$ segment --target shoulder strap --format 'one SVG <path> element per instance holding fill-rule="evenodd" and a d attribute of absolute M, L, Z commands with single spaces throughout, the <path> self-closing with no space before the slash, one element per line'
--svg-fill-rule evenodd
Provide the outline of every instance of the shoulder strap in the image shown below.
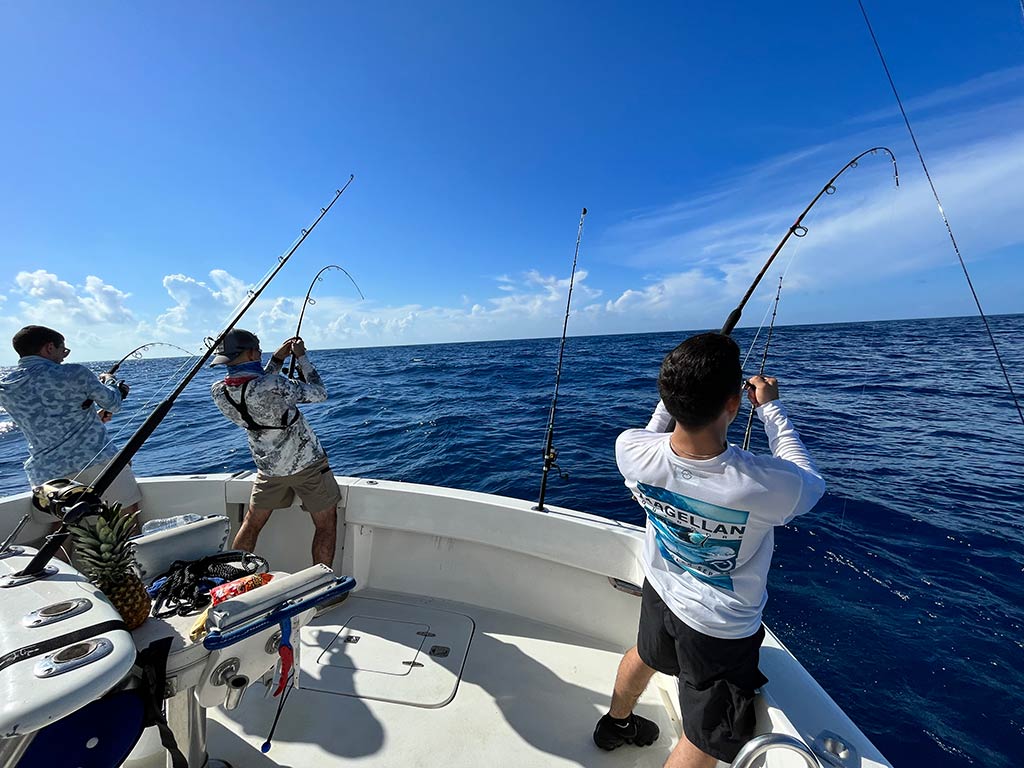
<path fill-rule="evenodd" d="M 136 663 L 141 679 L 141 693 L 145 709 L 144 725 L 157 727 L 162 745 L 169 753 L 173 768 L 188 768 L 187 760 L 176 742 L 174 734 L 169 726 L 163 711 L 163 700 L 165 696 L 166 676 L 166 664 L 171 644 L 173 638 L 167 637 L 153 642 L 145 649 L 138 653 Z"/>
<path fill-rule="evenodd" d="M 247 379 L 241 386 L 240 398 L 237 402 L 231 398 L 227 386 L 224 387 L 224 395 L 230 405 L 235 409 L 246 424 L 246 428 L 250 430 L 276 430 L 285 429 L 291 426 L 298 419 L 299 413 L 297 408 L 290 420 L 288 417 L 288 409 L 281 416 L 281 425 L 277 426 L 269 426 L 260 424 L 254 420 L 245 402 L 245 392 L 249 384 L 254 379 Z"/>

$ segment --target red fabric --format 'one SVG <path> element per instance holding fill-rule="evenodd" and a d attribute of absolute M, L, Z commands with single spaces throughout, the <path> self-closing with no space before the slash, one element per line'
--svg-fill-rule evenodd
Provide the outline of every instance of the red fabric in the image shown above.
<path fill-rule="evenodd" d="M 293 665 L 294 655 L 292 647 L 282 643 L 279 648 L 279 653 L 281 660 L 281 673 L 277 688 L 272 696 L 276 697 L 281 694 L 285 689 L 291 669 Z"/>

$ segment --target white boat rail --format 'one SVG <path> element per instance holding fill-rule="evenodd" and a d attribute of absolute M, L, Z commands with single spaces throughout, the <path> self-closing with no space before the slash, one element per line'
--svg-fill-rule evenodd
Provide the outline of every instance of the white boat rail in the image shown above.
<path fill-rule="evenodd" d="M 751 768 L 756 758 L 773 749 L 785 749 L 795 752 L 803 758 L 808 768 L 821 768 L 821 764 L 808 746 L 801 740 L 785 734 L 777 733 L 771 733 L 756 737 L 748 742 L 740 751 L 737 756 L 731 764 L 731 768 Z"/>

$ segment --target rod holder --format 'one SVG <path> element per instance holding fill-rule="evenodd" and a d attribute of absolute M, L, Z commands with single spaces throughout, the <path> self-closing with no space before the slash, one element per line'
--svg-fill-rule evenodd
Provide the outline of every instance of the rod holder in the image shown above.
<path fill-rule="evenodd" d="M 227 680 L 226 684 L 228 691 L 224 704 L 225 709 L 229 710 L 233 710 L 237 708 L 245 691 L 249 684 L 249 677 L 242 675 L 235 675 Z"/>

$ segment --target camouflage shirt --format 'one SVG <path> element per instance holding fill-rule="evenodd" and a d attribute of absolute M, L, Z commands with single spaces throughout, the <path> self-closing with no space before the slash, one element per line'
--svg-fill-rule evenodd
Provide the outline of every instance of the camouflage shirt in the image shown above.
<path fill-rule="evenodd" d="M 272 358 L 263 375 L 247 378 L 243 383 L 233 378 L 230 385 L 223 380 L 215 382 L 211 387 L 212 400 L 228 419 L 247 430 L 249 446 L 254 461 L 261 475 L 277 477 L 291 475 L 324 459 L 326 454 L 313 430 L 296 406 L 296 404 L 326 401 L 328 395 L 321 378 L 306 355 L 298 358 L 298 366 L 307 381 L 291 380 L 278 374 L 283 364 Z M 231 402 L 239 403 L 243 401 L 244 386 L 244 403 L 252 420 L 259 425 L 286 428 L 250 429 L 241 413 Z"/>
<path fill-rule="evenodd" d="M 0 380 L 0 407 L 5 409 L 24 434 L 29 446 L 30 456 L 24 465 L 30 483 L 34 486 L 55 478 L 72 478 L 80 471 L 101 462 L 105 463 L 117 453 L 94 406 L 82 407 L 85 400 L 91 400 L 100 407 L 113 412 L 120 410 L 122 397 L 116 386 L 101 383 L 96 375 L 83 365 L 57 363 L 41 356 L 32 355 L 20 358 L 17 367 L 7 372 Z"/>

